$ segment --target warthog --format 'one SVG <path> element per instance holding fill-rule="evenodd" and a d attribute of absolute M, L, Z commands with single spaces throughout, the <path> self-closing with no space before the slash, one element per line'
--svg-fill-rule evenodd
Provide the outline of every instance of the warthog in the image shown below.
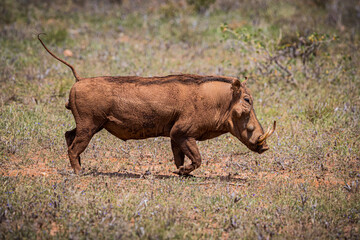
<path fill-rule="evenodd" d="M 159 77 L 115 76 L 106 76 L 86 78 L 79 77 L 74 68 L 68 63 L 54 55 L 45 45 L 38 34 L 38 39 L 50 55 L 71 68 L 76 81 L 70 91 L 69 98 L 66 108 L 71 110 L 76 122 L 76 128 L 65 133 L 69 156 L 71 165 L 75 173 L 79 173 L 81 169 L 80 155 L 86 148 L 92 137 L 98 132 L 104 128 L 112 134 L 125 141 L 131 139 L 142 139 L 159 136 L 170 137 L 175 164 L 179 175 L 186 175 L 201 166 L 201 155 L 195 142 L 210 139 L 229 132 L 236 137 L 251 150 L 260 153 L 269 149 L 265 140 L 274 132 L 276 123 L 265 133 L 256 117 L 253 105 L 253 99 L 245 83 L 236 78 L 219 76 L 204 76 L 184 74 Z M 191 160 L 191 164 L 184 165 L 185 155 Z"/>

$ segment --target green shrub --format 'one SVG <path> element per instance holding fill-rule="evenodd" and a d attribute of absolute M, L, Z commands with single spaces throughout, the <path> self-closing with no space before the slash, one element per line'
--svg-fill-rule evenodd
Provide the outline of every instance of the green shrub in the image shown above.
<path fill-rule="evenodd" d="M 199 13 L 203 13 L 217 0 L 186 0 L 186 1 L 190 6 L 194 7 L 195 11 Z"/>

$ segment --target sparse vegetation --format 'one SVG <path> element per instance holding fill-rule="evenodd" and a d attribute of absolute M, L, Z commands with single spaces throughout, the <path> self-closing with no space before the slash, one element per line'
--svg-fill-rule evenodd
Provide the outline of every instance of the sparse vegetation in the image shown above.
<path fill-rule="evenodd" d="M 284 238 L 359 239 L 360 201 L 359 117 L 360 113 L 360 42 L 359 5 L 351 1 L 286 0 L 280 1 L 233 1 L 229 0 L 205 1 L 67 1 L 60 4 L 37 1 L 4 1 L 0 3 L 1 56 L 0 73 L 1 92 L 0 97 L 0 238 L 9 239 L 25 238 L 194 239 L 280 239 Z M 95 136 L 82 156 L 83 176 L 73 176 L 68 159 L 64 133 L 75 125 L 71 114 L 64 106 L 74 79 L 70 70 L 49 56 L 35 38 L 38 32 L 47 32 L 43 39 L 55 53 L 73 64 L 81 76 L 116 75 L 136 75 L 149 76 L 184 73 L 249 77 L 248 84 L 253 94 L 257 116 L 264 127 L 276 119 L 279 127 L 269 141 L 271 149 L 262 155 L 254 154 L 230 135 L 199 143 L 203 159 L 201 168 L 193 172 L 194 177 L 181 178 L 171 173 L 175 168 L 168 138 L 122 142 L 103 130 Z M 64 50 L 71 50 L 72 55 L 64 56 Z"/>

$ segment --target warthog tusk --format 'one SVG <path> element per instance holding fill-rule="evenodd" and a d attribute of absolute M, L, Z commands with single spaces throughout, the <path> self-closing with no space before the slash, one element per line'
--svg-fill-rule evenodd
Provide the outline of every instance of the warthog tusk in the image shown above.
<path fill-rule="evenodd" d="M 271 130 L 269 126 L 268 130 L 263 135 L 259 137 L 258 142 L 259 145 L 262 145 L 268 137 L 270 137 L 275 130 L 276 128 L 276 121 L 274 121 L 273 126 L 273 127 Z"/>

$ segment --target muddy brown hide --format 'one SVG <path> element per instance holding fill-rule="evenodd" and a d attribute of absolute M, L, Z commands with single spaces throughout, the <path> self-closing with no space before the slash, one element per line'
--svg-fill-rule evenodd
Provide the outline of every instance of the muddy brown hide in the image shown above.
<path fill-rule="evenodd" d="M 215 76 L 181 75 L 170 75 L 172 76 L 147 78 L 137 77 L 106 77 L 84 78 L 74 84 L 70 92 L 68 107 L 73 113 L 76 123 L 76 128 L 66 133 L 66 138 L 69 149 L 69 154 L 71 165 L 77 174 L 80 170 L 80 155 L 85 149 L 94 134 L 104 128 L 112 134 L 123 140 L 134 139 L 142 139 L 159 136 L 170 137 L 175 163 L 178 169 L 177 174 L 186 175 L 201 165 L 201 157 L 195 140 L 204 140 L 213 138 L 228 132 L 234 135 L 250 149 L 259 153 L 269 149 L 264 141 L 260 145 L 258 139 L 265 133 L 257 119 L 252 105 L 253 101 L 251 96 L 245 85 L 235 78 Z M 185 155 L 191 160 L 191 164 L 184 165 Z"/>

